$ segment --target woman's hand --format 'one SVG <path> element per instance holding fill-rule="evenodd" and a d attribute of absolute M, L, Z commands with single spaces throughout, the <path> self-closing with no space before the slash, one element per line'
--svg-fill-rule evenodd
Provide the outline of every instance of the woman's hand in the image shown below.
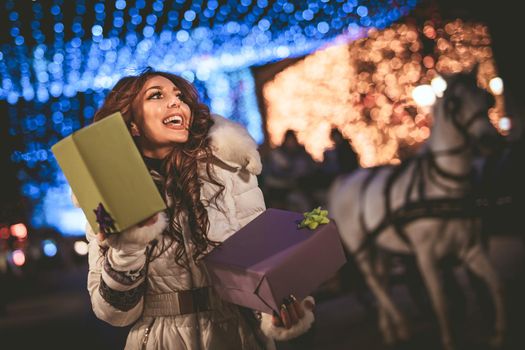
<path fill-rule="evenodd" d="M 287 299 L 286 297 L 280 308 L 279 313 L 274 312 L 273 316 L 266 313 L 261 313 L 261 329 L 264 335 L 272 339 L 280 341 L 287 341 L 298 337 L 306 333 L 312 326 L 315 320 L 314 311 L 315 301 L 313 297 L 309 296 L 299 301 L 291 294 Z"/>
<path fill-rule="evenodd" d="M 306 300 L 302 303 L 297 300 L 293 295 L 288 296 L 290 297 L 284 299 L 283 303 L 280 308 L 278 316 L 275 312 L 272 319 L 273 325 L 277 327 L 283 327 L 289 329 L 293 326 L 297 324 L 299 320 L 303 318 L 305 314 L 304 310 L 301 304 L 304 304 L 304 307 L 310 310 L 314 310 L 314 304 L 310 300 Z"/>
<path fill-rule="evenodd" d="M 144 220 L 137 224 L 138 227 L 146 227 L 154 225 L 157 221 L 158 219 L 159 213 L 157 213 L 152 216 Z M 105 240 L 111 236 L 112 235 L 107 235 L 102 232 L 99 231 L 96 236 L 98 241 L 101 242 L 105 241 Z M 114 235 L 119 235 L 117 234 L 111 234 Z"/>

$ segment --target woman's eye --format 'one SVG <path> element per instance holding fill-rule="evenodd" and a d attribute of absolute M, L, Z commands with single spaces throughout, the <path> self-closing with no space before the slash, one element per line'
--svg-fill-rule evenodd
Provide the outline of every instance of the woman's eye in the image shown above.
<path fill-rule="evenodd" d="M 184 100 L 185 97 L 184 97 L 183 93 L 180 92 L 176 94 L 177 98 L 180 100 Z"/>
<path fill-rule="evenodd" d="M 157 91 L 153 93 L 147 98 L 150 99 L 158 99 L 162 97 L 162 95 L 160 91 Z"/>

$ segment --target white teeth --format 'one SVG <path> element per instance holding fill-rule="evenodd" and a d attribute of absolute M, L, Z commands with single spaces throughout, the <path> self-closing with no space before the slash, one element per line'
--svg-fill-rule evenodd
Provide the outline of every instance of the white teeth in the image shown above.
<path fill-rule="evenodd" d="M 181 124 L 183 120 L 181 116 L 172 116 L 163 120 L 163 124 L 167 125 L 168 123 Z"/>

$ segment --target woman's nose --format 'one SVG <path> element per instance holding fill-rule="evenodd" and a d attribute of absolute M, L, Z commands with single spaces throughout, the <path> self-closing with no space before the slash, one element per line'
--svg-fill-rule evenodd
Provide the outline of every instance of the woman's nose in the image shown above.
<path fill-rule="evenodd" d="M 168 106 L 169 108 L 178 107 L 176 108 L 180 107 L 180 104 L 181 102 L 178 96 L 172 96 L 169 102 Z"/>

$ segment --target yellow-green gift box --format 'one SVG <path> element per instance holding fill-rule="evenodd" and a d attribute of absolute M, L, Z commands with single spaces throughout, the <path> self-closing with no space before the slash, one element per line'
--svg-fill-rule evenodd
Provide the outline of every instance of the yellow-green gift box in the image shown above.
<path fill-rule="evenodd" d="M 120 232 L 150 217 L 156 213 L 165 209 L 165 204 L 126 126 L 121 114 L 118 112 L 79 130 L 55 144 L 51 148 L 89 223 L 94 230 L 101 230 L 95 211 L 103 206 L 105 211 L 110 217 L 114 226 L 110 232 Z"/>

